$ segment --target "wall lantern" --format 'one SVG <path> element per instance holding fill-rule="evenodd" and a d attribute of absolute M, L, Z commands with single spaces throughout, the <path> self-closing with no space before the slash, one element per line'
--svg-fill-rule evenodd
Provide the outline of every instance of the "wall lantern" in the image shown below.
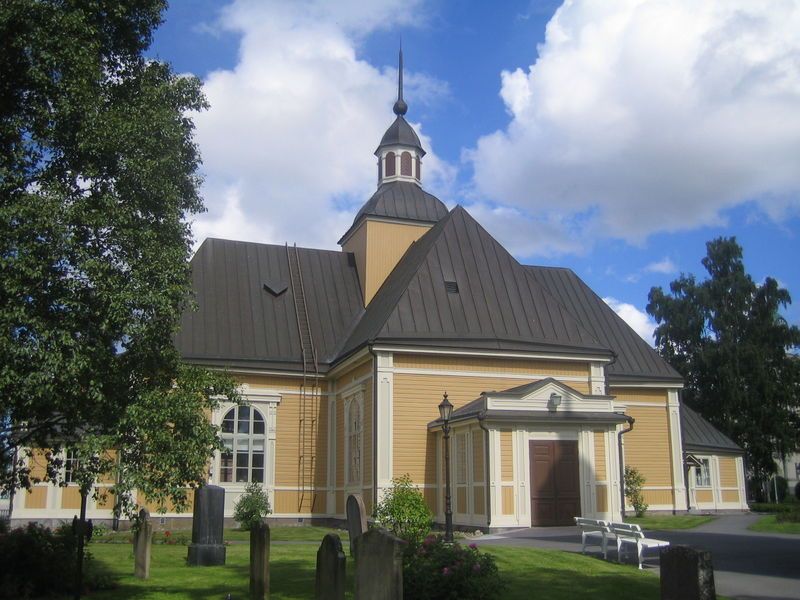
<path fill-rule="evenodd" d="M 555 411 L 560 405 L 562 401 L 562 396 L 554 392 L 550 394 L 549 401 L 549 405 L 551 410 Z"/>

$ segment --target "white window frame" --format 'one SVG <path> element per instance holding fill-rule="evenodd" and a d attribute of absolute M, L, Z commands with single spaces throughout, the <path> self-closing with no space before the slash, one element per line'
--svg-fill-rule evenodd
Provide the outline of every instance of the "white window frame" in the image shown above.
<path fill-rule="evenodd" d="M 65 483 L 69 485 L 77 485 L 78 483 L 75 479 L 75 471 L 79 464 L 79 461 L 76 455 L 77 454 L 75 450 L 70 448 L 64 450 L 64 459 L 62 468 L 63 470 L 63 478 Z"/>
<path fill-rule="evenodd" d="M 364 396 L 363 390 L 358 390 L 345 397 L 344 404 L 344 440 L 345 460 L 344 471 L 345 487 L 349 489 L 354 487 L 359 489 L 363 486 L 364 472 Z M 354 435 L 358 436 L 356 440 L 359 460 L 357 477 L 352 473 L 351 438 Z M 358 431 L 351 431 L 351 412 L 354 406 L 359 410 L 359 424 Z"/>
<path fill-rule="evenodd" d="M 245 405 L 231 407 L 222 413 L 221 425 L 223 425 L 228 414 L 233 413 L 233 432 L 220 431 L 220 436 L 223 441 L 230 438 L 232 451 L 231 481 L 222 481 L 222 456 L 226 453 L 222 450 L 220 458 L 219 479 L 223 485 L 228 484 L 246 485 L 253 482 L 253 469 L 261 469 L 261 481 L 256 481 L 263 486 L 266 482 L 266 477 L 268 454 L 268 417 L 259 406 Z M 238 466 L 239 454 L 239 442 L 247 441 L 247 481 L 238 481 L 238 470 L 242 468 Z M 261 444 L 263 457 L 261 467 L 253 467 L 254 446 L 257 441 Z M 247 410 L 249 414 L 248 419 L 248 432 L 239 432 L 238 429 L 242 410 Z M 256 420 L 256 413 L 260 418 L 263 428 L 263 432 L 259 433 L 254 432 Z"/>
<path fill-rule="evenodd" d="M 698 461 L 702 463 L 706 468 L 700 467 L 695 467 L 694 480 L 694 487 L 697 489 L 710 489 L 713 487 L 712 482 L 713 482 L 712 475 L 712 463 L 710 457 L 702 458 L 698 457 Z M 701 477 L 705 473 L 708 477 Z"/>

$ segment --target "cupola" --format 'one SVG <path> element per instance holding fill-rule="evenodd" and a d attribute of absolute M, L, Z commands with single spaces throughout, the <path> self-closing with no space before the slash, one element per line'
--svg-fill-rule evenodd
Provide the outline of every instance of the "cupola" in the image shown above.
<path fill-rule="evenodd" d="M 411 245 L 415 242 L 448 213 L 446 206 L 437 198 L 422 189 L 421 182 L 422 158 L 425 154 L 417 134 L 404 118 L 408 108 L 403 98 L 403 57 L 401 48 L 399 56 L 398 96 L 393 109 L 396 117 L 383 136 L 375 153 L 378 158 L 378 188 L 357 214 L 351 226 L 339 241 L 343 251 L 353 254 L 366 307 Z"/>
<path fill-rule="evenodd" d="M 398 96 L 393 108 L 396 118 L 392 124 L 385 133 L 375 153 L 378 158 L 378 184 L 400 181 L 411 182 L 421 186 L 421 179 L 422 159 L 426 153 L 422 147 L 419 138 L 414 130 L 404 118 L 408 108 L 403 98 L 403 56 L 401 47 L 399 55 Z"/>

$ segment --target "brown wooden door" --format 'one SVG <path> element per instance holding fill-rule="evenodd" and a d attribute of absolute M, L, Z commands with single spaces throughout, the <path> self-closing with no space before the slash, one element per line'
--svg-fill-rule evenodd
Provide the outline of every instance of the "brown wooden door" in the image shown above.
<path fill-rule="evenodd" d="M 573 517 L 580 516 L 580 501 L 578 455 L 578 446 L 576 441 L 531 441 L 529 445 L 530 453 L 531 511 L 533 526 L 574 525 Z"/>

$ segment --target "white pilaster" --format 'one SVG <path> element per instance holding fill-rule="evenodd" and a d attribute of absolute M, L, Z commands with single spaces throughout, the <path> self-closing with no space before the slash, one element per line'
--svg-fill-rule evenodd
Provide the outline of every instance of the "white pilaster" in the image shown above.
<path fill-rule="evenodd" d="M 328 514 L 336 514 L 336 446 L 338 433 L 336 428 L 337 422 L 336 416 L 337 400 L 335 393 L 328 398 L 328 454 L 327 479 L 326 510 Z"/>
<path fill-rule="evenodd" d="M 385 490 L 391 487 L 391 480 L 393 475 L 393 356 L 390 352 L 377 352 L 377 397 L 375 401 L 375 421 L 376 425 L 375 454 L 377 477 L 377 502 L 382 501 Z"/>
<path fill-rule="evenodd" d="M 668 400 L 669 422 L 671 445 L 674 496 L 675 498 L 674 509 L 682 511 L 687 510 L 686 489 L 683 455 L 682 438 L 680 424 L 680 407 L 678 399 L 678 392 L 675 388 L 668 390 Z"/>
<path fill-rule="evenodd" d="M 604 363 L 596 362 L 592 362 L 590 365 L 590 382 L 589 380 L 591 394 L 598 395 L 604 395 L 606 392 L 605 370 Z"/>

